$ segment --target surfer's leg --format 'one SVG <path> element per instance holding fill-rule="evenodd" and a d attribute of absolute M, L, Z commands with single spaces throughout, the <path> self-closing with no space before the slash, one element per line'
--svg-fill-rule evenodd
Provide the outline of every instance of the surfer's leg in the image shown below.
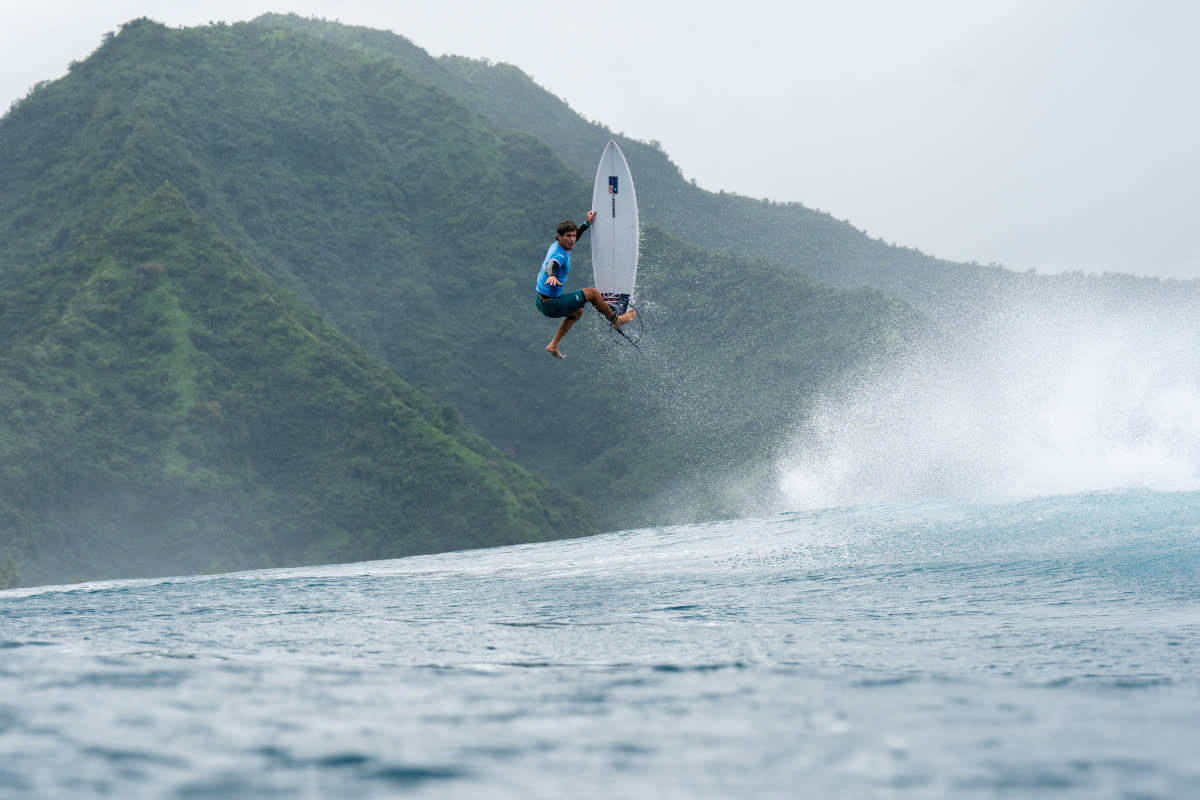
<path fill-rule="evenodd" d="M 636 315 L 636 310 L 630 309 L 618 317 L 614 317 L 614 313 L 611 307 L 605 300 L 602 293 L 597 289 L 593 287 L 589 287 L 582 290 L 586 299 L 607 319 L 616 327 L 620 327 L 632 320 Z"/>
<path fill-rule="evenodd" d="M 547 352 L 560 359 L 564 357 L 559 348 L 562 339 L 570 328 L 582 317 L 582 310 L 578 310 L 564 317 L 554 337 L 549 345 L 545 348 Z"/>
<path fill-rule="evenodd" d="M 566 336 L 566 331 L 571 330 L 571 326 L 578 322 L 584 313 L 581 310 L 563 317 L 563 322 L 558 324 L 558 330 L 554 333 L 554 337 L 546 347 L 546 353 L 550 354 L 558 359 L 562 359 L 563 355 L 563 351 L 558 349 L 559 343 L 563 341 L 563 337 Z"/>
<path fill-rule="evenodd" d="M 583 290 L 578 290 L 551 298 L 543 298 L 539 296 L 538 309 L 547 316 L 563 319 L 550 344 L 546 346 L 546 351 L 558 358 L 564 358 L 558 346 L 566 333 L 582 315 L 583 309 L 587 303 Z"/>

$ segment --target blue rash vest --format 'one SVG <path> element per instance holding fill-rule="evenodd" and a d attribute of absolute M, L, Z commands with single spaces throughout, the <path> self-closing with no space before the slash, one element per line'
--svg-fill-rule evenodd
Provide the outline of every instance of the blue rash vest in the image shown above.
<path fill-rule="evenodd" d="M 561 294 L 564 290 L 570 269 L 570 252 L 562 247 L 556 240 L 549 248 L 538 275 L 536 292 L 549 297 L 555 297 Z M 560 264 L 557 277 L 560 282 L 559 286 L 549 286 L 546 281 L 550 274 L 548 270 L 552 260 Z"/>

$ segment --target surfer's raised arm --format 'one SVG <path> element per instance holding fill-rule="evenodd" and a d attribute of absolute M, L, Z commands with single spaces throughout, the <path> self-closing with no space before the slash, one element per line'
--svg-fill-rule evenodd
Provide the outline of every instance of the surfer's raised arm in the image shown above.
<path fill-rule="evenodd" d="M 543 268 L 547 274 L 546 282 L 551 286 L 561 286 L 566 274 L 563 268 L 563 263 L 559 260 L 555 258 L 549 258 Z M 575 240 L 577 242 L 580 235 L 589 230 L 596 215 L 597 211 L 591 210 L 586 214 L 586 221 L 577 228 Z"/>

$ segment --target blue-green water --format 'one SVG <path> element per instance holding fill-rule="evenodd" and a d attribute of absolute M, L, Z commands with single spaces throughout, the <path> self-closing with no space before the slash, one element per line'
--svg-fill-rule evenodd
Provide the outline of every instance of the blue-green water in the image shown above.
<path fill-rule="evenodd" d="M 1200 493 L 1111 492 L 1002 503 L 955 501 L 863 506 L 613 534 L 573 541 L 351 565 L 0 592 L 0 796 L 7 798 L 96 797 L 848 797 L 1200 797 Z"/>

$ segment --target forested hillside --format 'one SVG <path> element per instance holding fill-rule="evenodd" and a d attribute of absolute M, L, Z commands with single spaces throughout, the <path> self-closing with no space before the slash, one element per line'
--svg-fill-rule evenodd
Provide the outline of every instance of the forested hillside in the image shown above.
<path fill-rule="evenodd" d="M 778 437 L 814 389 L 895 349 L 921 321 L 903 303 L 872 291 L 843 292 L 761 259 L 698 249 L 662 226 L 645 229 L 638 299 L 646 329 L 640 350 L 617 348 L 597 320 L 581 323 L 565 342 L 566 362 L 542 351 L 555 326 L 532 309 L 533 277 L 558 220 L 585 213 L 594 164 L 569 164 L 547 143 L 490 119 L 389 56 L 264 22 L 178 30 L 140 19 L 127 25 L 61 80 L 41 85 L 0 120 L 0 283 L 6 339 L 0 366 L 6 401 L 26 415 L 4 435 L 15 480 L 1 490 L 0 555 L 61 552 L 73 575 L 113 574 L 95 555 L 134 530 L 163 540 L 130 562 L 128 574 L 278 563 L 283 559 L 339 560 L 489 544 L 729 513 L 771 487 L 767 464 Z M 230 279 L 203 271 L 216 252 L 226 267 L 269 281 L 252 296 L 294 294 L 275 319 L 244 322 L 262 309 L 244 295 L 215 291 Z M 436 432 L 419 435 L 429 453 L 392 439 L 397 396 Z M 178 543 L 211 521 L 227 546 L 189 556 Z M 162 237 L 145 221 L 186 206 L 191 233 Z M 103 289 L 93 313 L 77 321 L 77 308 L 84 288 Z M 313 337 L 330 342 L 320 358 L 293 358 Z M 657 177 L 634 168 L 640 195 L 655 196 Z M 302 317 L 308 321 L 282 339 L 271 337 Z M 753 485 L 747 491 L 727 479 L 733 470 Z M 579 274 L 587 275 L 586 238 L 579 252 Z M 395 373 L 381 378 L 371 356 Z"/>
<path fill-rule="evenodd" d="M 551 538 L 597 531 L 595 519 L 580 503 L 546 487 L 464 428 L 453 409 L 432 404 L 260 272 L 192 212 L 176 189 L 165 185 L 116 225 L 27 274 L 17 289 L 4 293 L 0 316 L 4 482 L 0 511 L 9 552 L 27 565 L 24 578 L 36 581 L 181 571 L 203 571 L 380 557 Z"/>

